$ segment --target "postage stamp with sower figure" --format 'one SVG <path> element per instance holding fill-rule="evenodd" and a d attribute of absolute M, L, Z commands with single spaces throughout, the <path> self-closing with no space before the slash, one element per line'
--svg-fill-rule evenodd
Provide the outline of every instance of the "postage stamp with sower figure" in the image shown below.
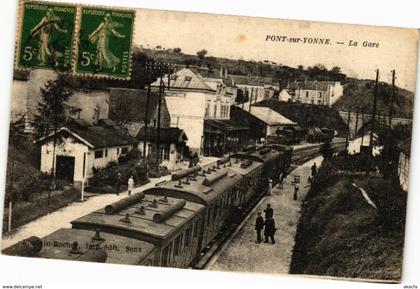
<path fill-rule="evenodd" d="M 23 2 L 22 20 L 20 40 L 17 57 L 17 66 L 20 68 L 36 68 L 53 69 L 61 71 L 70 71 L 72 67 L 73 41 L 75 28 L 77 5 L 65 5 L 53 3 L 35 2 Z"/>
<path fill-rule="evenodd" d="M 131 55 L 131 51 L 135 11 L 125 10 L 116 10 L 86 7 L 81 7 L 80 26 L 77 44 L 77 51 L 75 68 L 75 72 L 80 75 L 93 75 L 120 78 L 129 78 L 130 74 Z"/>

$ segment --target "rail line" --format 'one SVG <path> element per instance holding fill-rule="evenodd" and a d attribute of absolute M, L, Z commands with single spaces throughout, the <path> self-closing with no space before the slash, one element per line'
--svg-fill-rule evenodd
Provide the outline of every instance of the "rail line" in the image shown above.
<path fill-rule="evenodd" d="M 233 226 L 221 234 L 216 239 L 213 243 L 202 256 L 192 269 L 206 269 L 211 265 L 217 260 L 216 256 L 225 248 L 228 243 L 228 241 L 240 231 L 256 209 L 264 200 L 267 196 L 262 196 L 262 197 L 255 199 L 252 203 L 246 210 L 244 213 L 244 217 L 240 224 Z M 298 166 L 320 155 L 320 151 L 321 143 L 320 145 L 302 148 L 299 149 L 293 152 L 292 159 L 292 163 L 288 171 L 289 174 L 292 171 Z M 337 151 L 344 148 L 345 142 L 339 141 L 331 144 L 332 150 Z"/>

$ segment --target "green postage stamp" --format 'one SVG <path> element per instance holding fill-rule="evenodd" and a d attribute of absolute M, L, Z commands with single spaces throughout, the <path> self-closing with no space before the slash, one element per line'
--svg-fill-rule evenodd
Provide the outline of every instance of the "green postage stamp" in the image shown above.
<path fill-rule="evenodd" d="M 75 71 L 78 75 L 83 74 L 120 78 L 129 78 L 130 74 L 131 51 L 135 11 L 114 9 L 108 9 L 89 7 L 82 7 L 80 19 L 79 37 L 77 41 L 77 52 L 75 66 Z"/>
<path fill-rule="evenodd" d="M 74 35 L 77 9 L 77 5 L 68 5 L 31 1 L 23 2 L 23 8 L 21 20 L 21 27 L 20 39 L 17 54 L 17 66 L 20 68 L 38 68 L 53 69 L 61 71 L 70 71 L 72 68 L 72 62 Z"/>
<path fill-rule="evenodd" d="M 70 73 L 81 76 L 105 77 L 110 78 L 129 79 L 131 72 L 131 57 L 135 15 L 135 11 L 108 7 L 96 7 L 21 0 L 21 15 L 19 23 L 20 32 L 17 40 L 16 69 L 53 69 L 57 71 Z"/>

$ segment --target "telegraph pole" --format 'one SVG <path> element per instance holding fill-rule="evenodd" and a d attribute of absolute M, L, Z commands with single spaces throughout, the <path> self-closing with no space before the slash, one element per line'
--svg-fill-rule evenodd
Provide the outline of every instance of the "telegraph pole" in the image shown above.
<path fill-rule="evenodd" d="M 372 156 L 373 148 L 374 124 L 375 122 L 376 109 L 377 103 L 378 83 L 379 81 L 379 69 L 377 69 L 376 72 L 376 78 L 374 90 L 374 97 L 372 115 L 371 128 L 369 144 L 369 152 L 367 160 L 367 165 L 366 176 L 369 177 L 370 169 L 370 164 Z"/>
<path fill-rule="evenodd" d="M 363 106 L 361 110 L 362 116 L 362 135 L 360 148 L 360 152 L 361 152 L 363 145 L 364 138 L 365 132 L 365 128 L 364 113 L 364 109 Z"/>
<path fill-rule="evenodd" d="M 360 107 L 357 107 L 356 118 L 355 130 L 354 134 L 354 138 L 356 138 L 357 134 L 358 127 L 359 113 Z"/>
<path fill-rule="evenodd" d="M 392 124 L 393 110 L 393 104 L 395 96 L 395 70 L 396 69 L 392 70 L 392 93 L 390 106 L 389 111 L 389 127 L 390 129 Z"/>
<path fill-rule="evenodd" d="M 348 150 L 349 141 L 350 127 L 350 117 L 351 111 L 350 109 L 352 108 L 349 108 L 347 121 L 348 129 L 346 137 L 345 147 L 346 153 Z"/>
<path fill-rule="evenodd" d="M 145 130 L 143 148 L 143 158 L 146 159 L 147 139 L 147 131 L 149 118 L 148 113 L 149 115 L 149 109 L 151 93 L 151 85 L 150 80 L 147 87 L 147 92 L 146 107 L 144 123 L 146 124 L 144 126 Z"/>
<path fill-rule="evenodd" d="M 252 98 L 253 94 L 253 90 L 252 88 L 249 100 L 249 114 L 251 111 Z"/>
<path fill-rule="evenodd" d="M 160 159 L 160 132 L 161 112 L 161 100 L 164 93 L 163 73 L 162 67 L 161 64 L 159 68 L 160 78 L 159 88 L 158 107 L 158 112 L 157 131 L 157 142 L 156 140 L 157 146 L 157 170 L 159 165 Z"/>

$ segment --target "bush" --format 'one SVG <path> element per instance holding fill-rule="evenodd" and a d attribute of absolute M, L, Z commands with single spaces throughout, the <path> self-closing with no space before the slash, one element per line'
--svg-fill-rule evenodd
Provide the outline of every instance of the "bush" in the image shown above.
<path fill-rule="evenodd" d="M 102 168 L 94 168 L 93 173 L 93 177 L 89 181 L 91 187 L 97 187 L 102 188 L 105 186 L 110 186 L 116 191 L 120 191 L 120 187 L 126 185 L 129 178 L 133 176 L 135 183 L 139 184 L 143 183 L 147 180 L 146 175 L 146 163 L 132 159 L 122 164 L 118 164 L 117 162 L 112 162 L 108 163 L 106 167 Z"/>

